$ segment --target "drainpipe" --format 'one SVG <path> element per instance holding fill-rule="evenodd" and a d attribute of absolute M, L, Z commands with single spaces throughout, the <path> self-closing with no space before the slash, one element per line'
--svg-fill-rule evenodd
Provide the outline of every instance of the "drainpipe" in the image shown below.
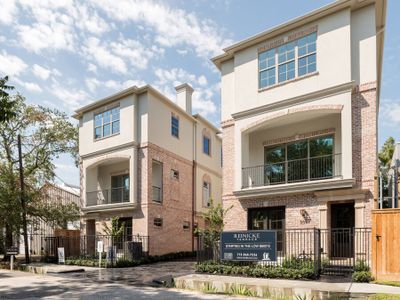
<path fill-rule="evenodd" d="M 197 155 L 196 134 L 197 130 L 196 123 L 194 123 L 193 130 L 193 154 L 192 175 L 192 208 L 191 215 L 192 213 L 191 219 L 192 217 L 191 224 L 191 228 L 192 248 L 192 252 L 193 252 L 195 248 L 194 241 L 194 226 L 195 218 L 196 190 L 196 167 Z"/>

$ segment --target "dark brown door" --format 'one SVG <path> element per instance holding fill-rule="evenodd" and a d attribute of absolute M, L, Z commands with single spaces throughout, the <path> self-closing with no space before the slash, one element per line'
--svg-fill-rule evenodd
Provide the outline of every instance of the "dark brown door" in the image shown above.
<path fill-rule="evenodd" d="M 331 257 L 342 258 L 346 258 L 353 257 L 354 253 L 354 238 L 355 216 L 354 203 L 345 203 L 343 204 L 332 204 L 331 207 Z"/>

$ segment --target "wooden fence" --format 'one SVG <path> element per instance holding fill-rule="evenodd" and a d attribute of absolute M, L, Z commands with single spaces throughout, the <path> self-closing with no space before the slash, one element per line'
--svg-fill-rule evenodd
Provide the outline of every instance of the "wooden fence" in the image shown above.
<path fill-rule="evenodd" d="M 399 253 L 400 249 L 400 208 L 395 209 L 388 209 L 372 210 L 372 259 L 373 261 L 372 266 L 373 276 L 378 280 L 383 280 L 400 281 L 400 257 Z"/>

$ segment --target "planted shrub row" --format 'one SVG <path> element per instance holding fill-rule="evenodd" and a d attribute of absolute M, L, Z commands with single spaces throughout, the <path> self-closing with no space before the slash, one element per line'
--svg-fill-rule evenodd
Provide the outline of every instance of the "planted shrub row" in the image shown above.
<path fill-rule="evenodd" d="M 139 260 L 130 260 L 122 258 L 117 259 L 113 267 L 119 268 L 128 267 L 132 267 L 144 264 L 154 263 L 158 262 L 167 261 L 185 258 L 195 257 L 195 252 L 178 252 L 174 253 L 170 253 L 162 255 L 148 256 L 144 257 Z M 68 265 L 73 265 L 93 267 L 98 267 L 98 258 L 89 257 L 79 257 L 75 258 L 70 258 L 66 259 L 65 264 Z M 112 265 L 105 260 L 102 260 L 102 267 L 111 267 Z"/>
<path fill-rule="evenodd" d="M 311 279 L 315 278 L 314 269 L 309 264 L 303 265 L 298 268 L 287 267 L 281 266 L 272 266 L 252 265 L 244 266 L 233 263 L 228 263 L 208 261 L 196 264 L 196 272 L 215 274 L 228 275 L 236 275 L 252 277 L 269 278 L 297 279 Z"/>

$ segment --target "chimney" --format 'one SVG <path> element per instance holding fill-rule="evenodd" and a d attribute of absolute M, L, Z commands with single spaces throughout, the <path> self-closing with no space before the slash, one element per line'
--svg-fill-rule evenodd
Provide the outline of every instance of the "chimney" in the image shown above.
<path fill-rule="evenodd" d="M 192 115 L 192 94 L 194 90 L 193 89 L 189 84 L 185 83 L 180 85 L 175 87 L 175 88 L 177 95 L 177 104 L 189 114 Z"/>

